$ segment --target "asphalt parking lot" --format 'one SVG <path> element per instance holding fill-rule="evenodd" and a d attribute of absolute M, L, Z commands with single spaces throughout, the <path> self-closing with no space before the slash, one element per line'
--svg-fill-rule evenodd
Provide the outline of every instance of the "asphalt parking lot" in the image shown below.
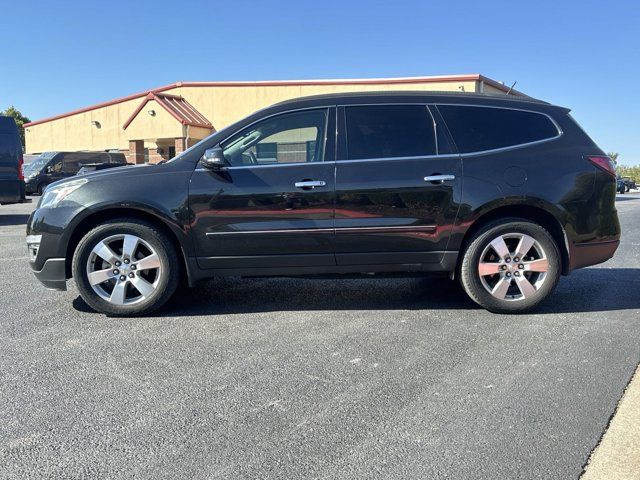
<path fill-rule="evenodd" d="M 454 283 L 441 279 L 304 280 L 296 279 L 221 279 L 184 293 L 154 317 L 115 320 L 89 311 L 72 283 L 66 293 L 46 291 L 29 272 L 23 225 L 35 203 L 0 207 L 0 478 L 346 478 L 529 478 L 576 479 L 604 431 L 640 359 L 640 194 L 619 196 L 618 207 L 624 237 L 616 257 L 604 264 L 563 278 L 554 296 L 535 314 L 516 316 L 493 315 L 475 306 Z"/>

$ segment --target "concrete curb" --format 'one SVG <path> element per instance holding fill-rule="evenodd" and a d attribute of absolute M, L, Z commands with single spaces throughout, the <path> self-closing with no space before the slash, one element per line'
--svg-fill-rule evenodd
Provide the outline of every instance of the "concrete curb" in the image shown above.
<path fill-rule="evenodd" d="M 640 480 L 640 367 L 639 365 L 625 391 L 614 415 L 608 427 L 599 444 L 592 453 L 581 479 L 586 480 Z"/>

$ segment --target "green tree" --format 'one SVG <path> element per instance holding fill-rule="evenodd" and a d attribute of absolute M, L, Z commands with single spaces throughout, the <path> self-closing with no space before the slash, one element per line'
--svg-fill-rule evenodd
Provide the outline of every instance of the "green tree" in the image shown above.
<path fill-rule="evenodd" d="M 16 124 L 17 124 L 23 148 L 25 145 L 24 124 L 30 122 L 30 119 L 26 117 L 18 110 L 14 106 L 10 106 L 4 111 L 0 113 L 0 115 L 14 118 Z"/>
<path fill-rule="evenodd" d="M 614 165 L 617 165 L 617 160 L 619 156 L 619 153 L 615 152 L 610 152 L 606 154 L 612 159 Z"/>

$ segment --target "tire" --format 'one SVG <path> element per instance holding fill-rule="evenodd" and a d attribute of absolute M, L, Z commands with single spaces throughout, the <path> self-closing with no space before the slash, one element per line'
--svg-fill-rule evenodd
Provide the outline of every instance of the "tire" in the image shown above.
<path fill-rule="evenodd" d="M 72 269 L 75 281 L 82 298 L 94 310 L 112 316 L 128 316 L 148 314 L 164 305 L 174 293 L 180 281 L 180 262 L 174 245 L 164 233 L 151 224 L 135 219 L 122 218 L 106 222 L 87 233 L 80 241 L 73 256 Z"/>
<path fill-rule="evenodd" d="M 463 287 L 471 299 L 489 311 L 496 313 L 518 313 L 532 310 L 553 292 L 561 275 L 561 258 L 558 246 L 548 231 L 541 226 L 525 219 L 515 218 L 504 218 L 486 225 L 472 237 L 463 254 L 459 277 Z M 533 241 L 530 248 L 522 247 L 526 251 L 522 258 L 516 257 L 519 245 L 529 245 Z M 502 238 L 502 243 L 497 239 Z M 499 255 L 499 249 L 503 254 Z"/>
<path fill-rule="evenodd" d="M 45 185 L 43 184 L 39 184 L 36 189 L 35 195 L 42 196 L 45 188 Z"/>

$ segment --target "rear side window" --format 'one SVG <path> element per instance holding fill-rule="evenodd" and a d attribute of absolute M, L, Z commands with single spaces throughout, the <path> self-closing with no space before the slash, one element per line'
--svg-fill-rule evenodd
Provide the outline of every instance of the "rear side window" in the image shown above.
<path fill-rule="evenodd" d="M 354 106 L 345 108 L 346 116 L 347 144 L 348 160 L 375 158 L 412 157 L 416 156 L 435 155 L 436 151 L 433 121 L 425 105 L 380 105 L 378 106 Z"/>
<path fill-rule="evenodd" d="M 500 108 L 467 106 L 443 105 L 438 105 L 439 110 L 445 121 L 452 135 L 460 153 L 476 152 L 514 146 L 556 137 L 559 133 L 557 128 L 547 116 L 539 113 Z"/>

